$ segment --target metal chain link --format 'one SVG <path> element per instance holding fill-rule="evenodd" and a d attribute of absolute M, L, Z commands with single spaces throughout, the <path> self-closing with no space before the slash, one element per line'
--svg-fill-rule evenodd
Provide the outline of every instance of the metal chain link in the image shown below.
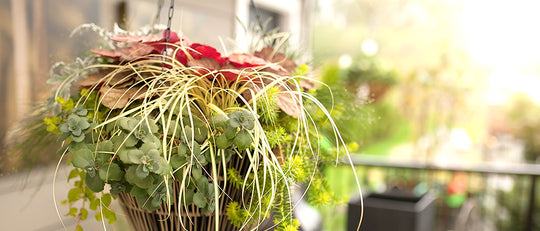
<path fill-rule="evenodd" d="M 167 53 L 168 44 L 170 39 L 171 33 L 171 26 L 172 20 L 174 13 L 174 1 L 176 0 L 171 0 L 170 3 L 168 14 L 168 18 L 167 27 L 164 33 L 165 41 L 164 48 L 162 52 L 162 56 L 161 59 L 163 63 L 162 64 L 162 71 L 164 70 L 165 64 L 165 56 Z"/>
<path fill-rule="evenodd" d="M 163 52 L 165 54 L 166 54 L 167 46 L 168 41 L 169 43 L 171 32 L 171 26 L 172 20 L 174 13 L 174 0 L 170 0 L 170 5 L 168 13 L 168 17 L 167 28 L 165 31 L 165 46 Z"/>

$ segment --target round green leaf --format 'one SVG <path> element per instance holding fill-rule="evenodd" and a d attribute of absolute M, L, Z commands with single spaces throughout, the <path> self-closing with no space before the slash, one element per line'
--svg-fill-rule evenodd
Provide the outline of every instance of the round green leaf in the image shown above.
<path fill-rule="evenodd" d="M 196 192 L 193 197 L 193 202 L 197 207 L 202 208 L 206 207 L 208 201 L 206 197 L 202 193 L 198 192 Z"/>
<path fill-rule="evenodd" d="M 165 175 L 170 173 L 172 170 L 171 166 L 169 164 L 163 157 L 159 156 L 159 159 L 155 160 L 154 162 L 154 166 L 158 166 L 152 169 L 154 173 L 161 175 Z"/>
<path fill-rule="evenodd" d="M 236 135 L 235 140 L 236 145 L 240 150 L 246 149 L 250 147 L 252 142 L 253 142 L 252 139 L 251 135 L 247 130 L 243 129 Z"/>
<path fill-rule="evenodd" d="M 120 127 L 121 128 L 127 132 L 131 132 L 132 131 L 136 128 L 139 121 L 137 119 L 129 117 L 122 117 L 118 119 L 118 124 Z"/>
<path fill-rule="evenodd" d="M 137 171 L 137 165 L 133 165 L 128 168 L 128 169 L 125 174 L 125 178 L 129 183 L 145 189 L 150 187 L 153 185 L 154 179 L 150 174 L 146 177 L 142 178 L 138 176 Z"/>
<path fill-rule="evenodd" d="M 170 161 L 171 167 L 175 170 L 184 166 L 187 162 L 187 161 L 185 157 L 180 155 L 172 155 Z"/>
<path fill-rule="evenodd" d="M 144 155 L 144 154 L 141 150 L 133 148 L 125 148 L 118 151 L 118 155 L 120 159 L 123 163 L 130 164 L 140 164 L 141 162 L 141 160 Z"/>
<path fill-rule="evenodd" d="M 228 139 L 232 139 L 236 136 L 237 132 L 237 128 L 235 127 L 229 126 L 224 130 L 226 131 L 222 134 L 225 134 Z"/>
<path fill-rule="evenodd" d="M 196 142 L 193 142 L 191 148 L 191 155 L 199 155 L 201 153 L 201 149 L 200 145 Z"/>
<path fill-rule="evenodd" d="M 184 200 L 182 201 L 184 204 L 185 205 L 189 205 L 193 203 L 194 191 L 190 190 L 186 190 L 184 194 Z"/>
<path fill-rule="evenodd" d="M 177 148 L 178 150 L 178 154 L 180 155 L 184 155 L 188 154 L 188 151 L 189 149 L 186 143 L 182 142 L 180 142 Z"/>
<path fill-rule="evenodd" d="M 68 195 L 68 200 L 69 202 L 73 202 L 78 200 L 83 197 L 83 192 L 81 188 L 73 188 L 69 190 Z"/>
<path fill-rule="evenodd" d="M 142 178 L 146 178 L 149 174 L 150 173 L 148 168 L 144 165 L 140 164 L 142 165 L 138 165 L 138 168 L 137 166 L 136 171 L 137 177 Z"/>
<path fill-rule="evenodd" d="M 226 115 L 220 113 L 212 116 L 210 122 L 211 120 L 211 125 L 214 127 L 225 127 L 228 121 L 228 119 Z"/>
<path fill-rule="evenodd" d="M 203 177 L 202 173 L 202 169 L 197 167 L 193 167 L 191 171 L 191 173 L 194 179 L 196 179 L 196 180 L 201 178 Z"/>
<path fill-rule="evenodd" d="M 103 191 L 105 183 L 104 181 L 100 179 L 100 177 L 96 175 L 96 176 L 93 177 L 88 174 L 86 174 L 85 179 L 86 184 L 88 188 L 94 192 L 99 192 Z"/>
<path fill-rule="evenodd" d="M 222 134 L 218 136 L 215 141 L 216 143 L 217 148 L 222 149 L 226 149 L 232 145 L 234 141 L 234 139 L 230 139 L 224 134 Z"/>
<path fill-rule="evenodd" d="M 97 150 L 98 150 L 102 152 L 112 152 L 114 151 L 114 147 L 113 143 L 109 140 L 104 140 L 106 141 L 99 142 L 97 145 Z"/>
<path fill-rule="evenodd" d="M 124 174 L 119 165 L 115 163 L 111 163 L 103 166 L 99 169 L 99 175 L 102 180 L 106 182 L 111 181 L 118 181 L 122 180 Z"/>
<path fill-rule="evenodd" d="M 133 186 L 131 190 L 130 189 L 130 194 L 134 197 L 138 197 L 136 198 L 143 197 L 147 197 L 148 195 L 146 191 L 146 190 L 136 186 Z"/>
<path fill-rule="evenodd" d="M 73 166 L 79 168 L 85 168 L 92 167 L 94 163 L 94 157 L 92 151 L 86 148 L 82 148 L 80 149 L 76 149 L 76 150 L 72 152 L 72 157 L 71 161 Z"/>
<path fill-rule="evenodd" d="M 151 151 L 151 150 L 155 150 L 160 151 L 161 149 L 161 143 L 159 142 L 157 143 L 143 143 L 139 149 L 140 150 L 144 153 L 147 153 Z"/>
<path fill-rule="evenodd" d="M 206 140 L 208 135 L 208 131 L 206 127 L 204 126 L 200 127 L 194 127 L 193 130 L 194 138 L 197 142 L 201 144 Z"/>
<path fill-rule="evenodd" d="M 74 142 L 82 142 L 84 140 L 85 136 L 85 135 L 86 134 L 82 133 L 78 136 L 76 136 L 72 134 L 71 137 Z"/>
<path fill-rule="evenodd" d="M 112 198 L 111 194 L 105 194 L 100 198 L 101 200 L 101 201 L 105 207 L 109 207 L 110 204 L 112 200 Z"/>

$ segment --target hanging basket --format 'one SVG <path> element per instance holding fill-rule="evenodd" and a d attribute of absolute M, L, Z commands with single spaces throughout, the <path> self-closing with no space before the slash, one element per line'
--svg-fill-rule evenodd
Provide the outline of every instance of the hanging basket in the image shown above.
<path fill-rule="evenodd" d="M 180 186 L 180 181 L 174 180 L 172 184 L 172 197 L 173 203 L 169 207 L 164 201 L 159 209 L 152 211 L 146 210 L 139 206 L 135 197 L 126 192 L 121 192 L 119 195 L 120 204 L 123 209 L 127 219 L 135 231 L 178 231 L 182 230 L 193 231 L 212 231 L 216 230 L 216 226 L 215 213 L 203 214 L 199 208 L 193 204 L 186 206 L 181 206 L 181 212 L 178 211 L 178 202 Z M 241 203 L 246 201 L 249 192 L 244 192 L 244 194 L 230 183 L 225 183 L 223 179 L 223 168 L 221 163 L 216 164 L 219 181 L 219 186 L 222 190 L 219 200 L 219 207 L 215 206 L 219 213 L 219 222 L 218 226 L 220 231 L 251 230 L 255 225 L 247 227 L 237 227 L 230 223 L 227 217 L 225 209 L 227 204 L 233 201 Z M 227 168 L 234 168 L 243 176 L 248 170 L 249 164 L 249 159 L 234 155 L 227 164 Z"/>

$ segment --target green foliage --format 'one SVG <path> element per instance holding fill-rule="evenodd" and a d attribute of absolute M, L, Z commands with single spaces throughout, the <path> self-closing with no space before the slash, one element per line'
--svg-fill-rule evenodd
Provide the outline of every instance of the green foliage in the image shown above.
<path fill-rule="evenodd" d="M 274 148 L 275 147 L 281 143 L 288 142 L 291 140 L 286 131 L 283 127 L 279 126 L 270 126 L 265 128 L 265 133 L 267 137 L 270 147 Z"/>
<path fill-rule="evenodd" d="M 540 119 L 538 116 L 540 112 L 540 106 L 525 94 L 518 94 L 513 97 L 511 105 L 505 109 L 506 116 L 508 119 L 508 124 L 511 130 L 516 136 L 524 141 L 525 147 L 525 158 L 527 161 L 534 162 L 540 158 L 540 134 L 537 132 L 540 128 Z"/>
<path fill-rule="evenodd" d="M 403 117 L 397 111 L 395 107 L 383 101 L 378 101 L 369 103 L 368 99 L 360 99 L 356 97 L 356 89 L 359 84 L 366 84 L 375 81 L 381 81 L 391 85 L 395 84 L 395 74 L 390 71 L 379 70 L 374 60 L 364 60 L 368 64 L 364 64 L 347 69 L 340 68 L 336 65 L 328 65 L 323 68 L 323 82 L 328 83 L 331 90 L 323 88 L 318 89 L 313 93 L 319 100 L 330 112 L 334 122 L 339 129 L 341 137 L 347 143 L 349 147 L 357 146 L 362 152 L 367 147 L 383 142 L 397 133 L 401 125 L 406 122 Z M 335 147 L 336 138 L 332 130 L 326 126 L 322 126 L 321 132 L 329 147 Z M 312 113 L 317 123 L 324 125 L 328 123 L 327 118 L 318 110 L 313 110 Z M 399 141 L 402 141 L 408 138 L 409 134 L 400 134 Z M 340 150 L 334 150 L 330 149 L 329 154 L 334 153 Z M 330 154 L 324 157 L 333 158 Z M 382 154 L 380 153 L 369 153 L 372 154 Z"/>
<path fill-rule="evenodd" d="M 226 212 L 229 220 L 232 224 L 238 227 L 241 227 L 245 221 L 249 219 L 249 215 L 248 212 L 240 208 L 238 202 L 234 201 L 227 204 L 226 208 Z"/>
<path fill-rule="evenodd" d="M 127 193 L 135 198 L 139 206 L 146 210 L 156 210 L 163 206 L 181 209 L 192 205 L 205 214 L 213 213 L 217 207 L 226 207 L 226 213 L 233 224 L 241 226 L 275 214 L 278 230 L 297 230 L 299 224 L 292 216 L 290 197 L 291 186 L 300 183 L 308 184 L 319 177 L 320 162 L 329 159 L 320 157 L 321 128 L 318 123 L 331 127 L 324 132 L 337 131 L 326 108 L 318 108 L 322 104 L 303 90 L 295 88 L 304 77 L 290 75 L 296 64 L 290 59 L 288 68 L 252 68 L 244 70 L 255 73 L 239 74 L 236 82 L 220 72 L 200 75 L 198 68 L 184 65 L 166 56 L 163 60 L 142 58 L 125 63 L 89 66 L 85 72 L 95 69 L 99 72 L 85 80 L 77 94 L 70 95 L 68 89 L 78 76 L 55 76 L 54 81 L 60 84 L 59 94 L 50 103 L 55 109 L 52 116 L 43 121 L 51 133 L 57 133 L 63 146 L 59 152 L 74 169 L 68 177 L 74 186 L 65 202 L 72 208 L 68 214 L 79 220 L 87 219 L 89 209 L 98 211 L 95 218 L 99 220 L 107 219 L 110 224 L 116 220 L 116 214 L 108 208 L 115 195 Z M 217 204 L 223 195 L 223 185 L 241 190 L 246 200 L 224 205 Z M 312 187 L 321 192 L 310 194 L 318 204 L 325 204 L 331 202 L 332 194 L 326 191 L 323 181 L 316 181 Z M 234 169 L 227 165 L 232 158 L 246 160 L 246 169 Z M 172 200 L 173 182 L 180 185 L 180 197 Z M 307 70 L 306 65 L 297 67 L 294 73 L 304 75 Z M 284 54 L 266 50 L 267 55 L 279 57 Z M 333 142 L 340 143 L 339 133 L 335 133 Z M 283 72 L 288 71 L 287 75 L 274 73 L 268 70 Z M 318 114 L 303 114 L 308 109 Z M 182 205 L 170 205 L 178 199 Z M 294 94 L 280 94 L 291 90 Z M 298 114 L 293 110 L 299 105 Z"/>
<path fill-rule="evenodd" d="M 112 194 L 100 192 L 104 189 L 94 188 L 93 190 L 92 187 L 99 187 L 94 183 L 89 181 L 94 181 L 96 180 L 101 181 L 98 176 L 90 177 L 84 169 L 74 168 L 70 173 L 68 177 L 68 181 L 74 180 L 74 187 L 70 189 L 66 200 L 62 201 L 62 204 L 69 205 L 69 211 L 65 216 L 72 216 L 77 223 L 78 224 L 82 221 L 87 219 L 88 215 L 87 205 L 89 209 L 96 211 L 108 211 L 108 215 L 106 217 L 109 223 L 113 223 L 116 219 L 114 212 L 108 209 L 108 208 L 113 198 Z M 82 226 L 77 225 L 76 230 L 82 230 Z M 79 208 L 77 208 L 81 202 L 83 206 Z"/>

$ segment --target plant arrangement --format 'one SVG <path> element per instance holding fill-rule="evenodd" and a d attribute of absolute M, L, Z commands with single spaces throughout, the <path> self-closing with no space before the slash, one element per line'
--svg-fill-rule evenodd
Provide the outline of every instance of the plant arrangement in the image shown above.
<path fill-rule="evenodd" d="M 102 40 L 102 47 L 70 64 L 58 64 L 53 67 L 49 83 L 58 85 L 46 106 L 50 114 L 44 120 L 48 131 L 57 136 L 62 145 L 58 153 L 72 169 L 67 180 L 74 184 L 63 204 L 70 207 L 69 215 L 78 221 L 87 219 L 89 209 L 97 211 L 96 219 L 113 223 L 117 213 L 108 207 L 113 199 L 119 199 L 123 207 L 138 207 L 132 210 L 124 210 L 136 230 L 154 230 L 155 226 L 141 227 L 140 221 L 154 217 L 161 230 L 227 230 L 225 226 L 248 230 L 258 226 L 271 216 L 277 230 L 296 230 L 300 225 L 292 216 L 291 192 L 295 185 L 306 184 L 305 198 L 312 204 L 325 205 L 337 200 L 328 188 L 320 171 L 321 163 L 338 160 L 340 153 L 347 153 L 329 113 L 312 94 L 313 81 L 307 75 L 307 65 L 298 65 L 284 53 L 287 35 L 274 33 L 269 41 L 265 36 L 253 44 L 254 52 L 222 54 L 210 46 L 190 41 L 185 37 L 166 29 L 160 37 L 154 29 L 132 34 L 119 30 L 108 32 L 90 24 L 80 28 L 90 28 L 98 32 Z M 312 118 L 313 112 L 327 116 L 320 119 L 335 132 L 333 139 L 338 141 L 334 152 L 322 151 L 320 145 L 319 122 Z M 203 221 L 196 217 L 207 217 Z"/>

